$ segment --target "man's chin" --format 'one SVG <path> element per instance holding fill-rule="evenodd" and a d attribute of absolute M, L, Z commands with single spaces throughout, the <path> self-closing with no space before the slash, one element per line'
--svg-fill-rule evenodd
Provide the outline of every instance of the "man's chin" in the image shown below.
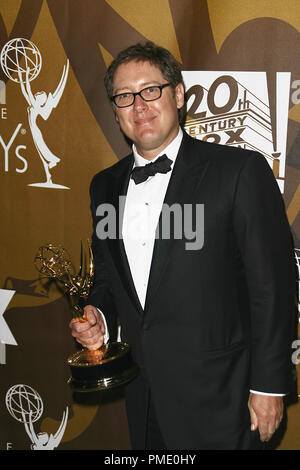
<path fill-rule="evenodd" d="M 149 151 L 154 150 L 159 147 L 160 147 L 160 143 L 159 139 L 155 138 L 156 137 L 152 134 L 154 133 L 150 133 L 146 135 L 144 135 L 142 139 L 137 140 L 135 144 L 137 149 L 139 149 L 142 151 Z"/>

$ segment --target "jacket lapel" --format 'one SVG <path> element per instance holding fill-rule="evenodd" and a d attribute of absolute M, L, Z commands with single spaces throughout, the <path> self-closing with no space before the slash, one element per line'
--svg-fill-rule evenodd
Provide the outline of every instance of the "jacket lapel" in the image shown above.
<path fill-rule="evenodd" d="M 199 152 L 199 146 L 195 144 L 194 139 L 184 133 L 183 139 L 175 164 L 165 198 L 164 204 L 170 207 L 174 204 L 180 204 L 182 209 L 184 204 L 193 203 L 195 200 L 194 196 L 204 176 L 209 163 L 207 157 Z M 158 288 L 170 255 L 176 240 L 164 240 L 161 233 L 159 237 L 155 241 L 147 292 L 145 307 L 145 312 L 148 308 L 155 295 Z M 159 224 L 161 224 L 162 213 L 161 212 Z"/>
<path fill-rule="evenodd" d="M 131 172 L 133 165 L 133 156 L 130 156 L 122 162 L 123 166 L 122 168 L 114 168 L 112 172 L 112 182 L 110 187 L 109 202 L 112 204 L 116 211 L 116 239 L 111 238 L 107 240 L 110 252 L 116 267 L 119 273 L 125 289 L 138 311 L 142 314 L 143 310 L 141 305 L 135 288 L 126 254 L 122 236 L 122 226 L 124 211 L 124 205 Z"/>

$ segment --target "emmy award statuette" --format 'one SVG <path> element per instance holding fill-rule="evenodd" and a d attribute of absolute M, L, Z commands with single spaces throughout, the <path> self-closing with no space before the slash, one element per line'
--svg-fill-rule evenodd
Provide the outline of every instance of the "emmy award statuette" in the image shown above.
<path fill-rule="evenodd" d="M 69 356 L 67 360 L 71 373 L 68 383 L 74 391 L 81 392 L 97 391 L 110 389 L 125 384 L 135 378 L 138 373 L 138 366 L 132 362 L 130 347 L 127 343 L 121 342 L 108 342 L 96 351 L 90 351 L 86 349 L 82 349 Z M 89 292 L 93 283 L 94 275 L 94 264 L 92 251 L 90 245 L 88 251 L 88 262 L 86 262 L 86 257 L 81 244 L 81 259 L 80 268 L 78 274 L 75 273 L 69 254 L 64 248 L 58 245 L 48 244 L 48 245 L 40 247 L 35 257 L 34 264 L 41 277 L 53 279 L 57 281 L 63 286 L 64 290 L 70 301 L 72 314 L 79 321 L 85 321 L 83 307 L 79 304 L 88 298 Z"/>

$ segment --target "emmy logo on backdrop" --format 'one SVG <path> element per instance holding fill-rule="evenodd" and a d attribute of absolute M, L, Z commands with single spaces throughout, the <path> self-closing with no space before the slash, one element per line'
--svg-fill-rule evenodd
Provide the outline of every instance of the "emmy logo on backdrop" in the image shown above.
<path fill-rule="evenodd" d="M 38 183 L 33 183 L 28 186 L 32 186 L 48 188 L 69 189 L 68 187 L 58 184 L 52 183 L 51 169 L 60 162 L 60 158 L 49 149 L 37 124 L 37 119 L 40 115 L 46 121 L 49 117 L 53 109 L 56 108 L 62 96 L 67 80 L 69 68 L 69 59 L 64 67 L 60 81 L 56 89 L 53 93 L 49 92 L 48 94 L 44 91 L 40 91 L 33 94 L 31 87 L 30 82 L 36 78 L 40 72 L 42 64 L 42 57 L 40 52 L 36 46 L 31 41 L 21 38 L 16 38 L 6 43 L 1 52 L 0 61 L 4 72 L 8 78 L 15 82 L 20 84 L 21 90 L 28 104 L 28 117 L 29 125 L 34 143 L 39 156 L 41 160 L 45 171 L 46 181 Z"/>
<path fill-rule="evenodd" d="M 27 434 L 32 442 L 31 447 L 32 450 L 52 450 L 58 447 L 64 434 L 68 419 L 68 406 L 64 412 L 61 423 L 55 435 L 44 432 L 36 433 L 32 424 L 42 417 L 43 409 L 43 403 L 39 394 L 31 387 L 27 385 L 19 384 L 14 386 L 13 386 L 7 391 L 6 398 L 6 407 L 11 416 L 19 422 L 23 423 Z"/>

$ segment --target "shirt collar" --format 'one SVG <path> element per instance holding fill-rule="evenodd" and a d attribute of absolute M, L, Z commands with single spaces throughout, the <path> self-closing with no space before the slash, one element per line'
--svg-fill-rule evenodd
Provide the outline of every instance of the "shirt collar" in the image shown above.
<path fill-rule="evenodd" d="M 153 162 L 161 156 L 161 155 L 166 154 L 168 158 L 170 158 L 173 162 L 174 163 L 176 159 L 182 139 L 183 135 L 183 131 L 179 126 L 179 130 L 177 135 L 170 144 L 155 157 L 151 162 Z M 134 159 L 134 167 L 139 166 L 143 166 L 150 162 L 146 159 L 140 155 L 138 153 L 134 144 L 133 144 L 132 148 Z"/>

